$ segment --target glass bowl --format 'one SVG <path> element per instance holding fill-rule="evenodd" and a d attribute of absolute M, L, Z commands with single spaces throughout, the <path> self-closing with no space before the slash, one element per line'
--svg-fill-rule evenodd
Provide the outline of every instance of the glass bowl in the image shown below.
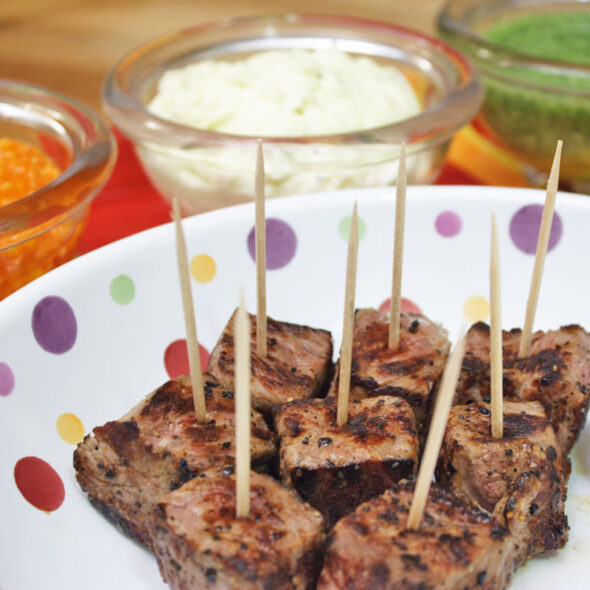
<path fill-rule="evenodd" d="M 134 50 L 115 65 L 107 77 L 103 89 L 104 106 L 113 123 L 132 140 L 148 176 L 166 198 L 178 197 L 185 215 L 252 200 L 257 137 L 208 131 L 169 121 L 150 113 L 146 107 L 155 94 L 158 82 L 164 72 L 199 60 L 210 59 L 232 61 L 264 50 L 283 49 L 336 49 L 350 54 L 366 56 L 379 62 L 396 64 L 410 82 L 421 103 L 422 111 L 416 116 L 385 126 L 339 134 L 296 137 L 264 137 L 266 196 L 270 197 L 355 187 L 385 186 L 393 184 L 396 178 L 400 144 L 406 142 L 408 154 L 408 178 L 410 183 L 429 183 L 436 177 L 452 135 L 475 115 L 481 104 L 483 89 L 470 64 L 456 51 L 444 43 L 413 31 L 387 24 L 348 17 L 288 14 L 279 16 L 238 18 L 186 29 L 157 39 Z"/>
<path fill-rule="evenodd" d="M 563 139 L 564 143 L 561 167 L 561 179 L 565 188 L 590 194 L 590 66 L 562 61 L 554 61 L 519 52 L 486 38 L 487 31 L 516 17 L 544 14 L 551 12 L 582 11 L 590 16 L 590 5 L 587 1 L 533 0 L 450 0 L 439 15 L 438 26 L 443 37 L 466 54 L 480 71 L 486 92 L 481 114 L 490 135 L 532 168 L 533 176 L 540 184 L 546 180 L 558 139 Z M 539 53 L 538 45 L 530 50 Z"/>
<path fill-rule="evenodd" d="M 90 201 L 107 180 L 116 157 L 116 148 L 114 139 L 106 122 L 93 111 L 72 99 L 43 88 L 9 80 L 0 80 L 0 137 L 18 140 L 31 144 L 52 160 L 61 174 L 52 182 L 24 197 L 0 206 L 0 299 L 41 275 L 73 257 L 87 217 Z"/>

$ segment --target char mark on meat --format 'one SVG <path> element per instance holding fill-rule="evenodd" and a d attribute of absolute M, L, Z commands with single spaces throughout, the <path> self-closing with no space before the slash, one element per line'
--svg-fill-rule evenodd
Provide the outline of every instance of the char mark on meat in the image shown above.
<path fill-rule="evenodd" d="M 258 356 L 256 346 L 256 317 L 249 315 L 251 330 L 251 392 L 253 406 L 267 415 L 273 406 L 294 399 L 308 399 L 325 394 L 332 372 L 333 343 L 330 333 L 324 330 L 267 319 L 268 342 L 268 353 L 266 357 Z M 208 371 L 217 377 L 224 387 L 234 390 L 234 358 L 235 354 L 233 334 L 235 311 L 212 352 L 208 364 Z"/>
<path fill-rule="evenodd" d="M 185 376 L 169 381 L 150 395 L 121 419 L 96 428 L 78 446 L 74 454 L 74 466 L 78 482 L 93 504 L 119 528 L 149 547 L 150 539 L 147 530 L 147 520 L 153 506 L 161 496 L 179 487 L 212 465 L 233 466 L 235 459 L 234 401 L 211 375 L 205 375 L 206 381 L 205 393 L 207 412 L 207 424 L 198 423 L 194 411 L 190 378 Z M 276 437 L 266 428 L 262 415 L 252 412 L 252 461 L 256 468 L 265 469 L 276 453 Z"/>

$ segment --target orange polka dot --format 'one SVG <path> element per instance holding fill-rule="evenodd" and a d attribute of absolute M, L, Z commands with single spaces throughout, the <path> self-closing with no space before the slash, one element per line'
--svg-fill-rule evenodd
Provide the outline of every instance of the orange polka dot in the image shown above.
<path fill-rule="evenodd" d="M 463 307 L 463 315 L 469 322 L 474 323 L 480 321 L 484 322 L 488 320 L 490 312 L 490 304 L 486 298 L 479 296 L 472 296 L 465 301 Z"/>
<path fill-rule="evenodd" d="M 190 271 L 194 280 L 199 283 L 206 283 L 211 281 L 215 277 L 217 269 L 216 264 L 213 258 L 206 254 L 201 254 L 192 258 L 190 265 Z"/>
<path fill-rule="evenodd" d="M 84 437 L 84 426 L 78 417 L 71 413 L 62 413 L 57 420 L 56 425 L 59 436 L 66 442 L 70 444 L 78 444 Z"/>

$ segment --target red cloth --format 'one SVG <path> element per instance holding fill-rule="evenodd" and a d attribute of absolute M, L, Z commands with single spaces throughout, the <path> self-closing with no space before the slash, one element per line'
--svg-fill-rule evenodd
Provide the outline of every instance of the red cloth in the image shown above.
<path fill-rule="evenodd" d="M 147 178 L 136 155 L 131 142 L 117 131 L 115 131 L 119 151 L 118 158 L 111 176 L 105 186 L 92 203 L 87 224 L 79 245 L 79 253 L 83 254 L 94 249 L 132 234 L 170 221 L 169 207 Z"/>
<path fill-rule="evenodd" d="M 131 142 L 115 129 L 119 152 L 118 158 L 112 176 L 92 204 L 87 224 L 79 246 L 79 253 L 83 254 L 94 249 L 132 234 L 170 221 L 169 206 L 147 178 L 137 158 Z M 482 184 L 470 175 L 449 163 L 445 164 L 435 184 Z"/>

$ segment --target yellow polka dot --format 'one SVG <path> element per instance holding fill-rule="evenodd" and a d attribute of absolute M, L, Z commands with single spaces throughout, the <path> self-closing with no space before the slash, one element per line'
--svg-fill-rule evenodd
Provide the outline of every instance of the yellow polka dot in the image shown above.
<path fill-rule="evenodd" d="M 463 306 L 463 316 L 469 321 L 473 323 L 480 321 L 487 321 L 490 311 L 490 306 L 488 301 L 484 297 L 478 296 L 472 296 L 466 300 Z"/>
<path fill-rule="evenodd" d="M 194 280 L 200 283 L 206 283 L 211 281 L 216 276 L 216 265 L 213 258 L 205 254 L 201 254 L 192 258 L 190 265 L 191 274 Z"/>
<path fill-rule="evenodd" d="M 64 441 L 70 444 L 76 444 L 82 441 L 84 437 L 84 426 L 78 417 L 70 413 L 63 413 L 58 417 L 56 425 L 58 433 Z"/>

